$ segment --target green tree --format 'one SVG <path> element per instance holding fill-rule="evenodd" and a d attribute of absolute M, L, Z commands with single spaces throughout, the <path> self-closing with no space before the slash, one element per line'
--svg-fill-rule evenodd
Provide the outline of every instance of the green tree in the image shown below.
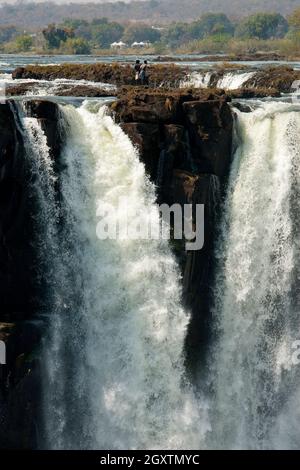
<path fill-rule="evenodd" d="M 124 27 L 120 24 L 115 22 L 108 22 L 106 18 L 94 20 L 91 24 L 91 36 L 93 40 L 96 44 L 102 48 L 106 48 L 110 46 L 110 44 L 121 39 L 124 31 Z"/>
<path fill-rule="evenodd" d="M 161 32 L 158 30 L 148 26 L 144 24 L 132 24 L 127 27 L 124 32 L 123 37 L 123 41 L 129 44 L 135 42 L 146 42 L 148 41 L 152 43 L 160 41 L 161 36 Z"/>
<path fill-rule="evenodd" d="M 274 13 L 259 13 L 250 16 L 244 19 L 238 26 L 236 30 L 236 36 L 244 39 L 251 38 L 261 39 L 263 40 L 275 38 L 281 38 L 285 36 L 288 30 L 288 22 L 282 15 Z"/>
<path fill-rule="evenodd" d="M 17 30 L 15 26 L 11 25 L 7 25 L 6 27 L 5 25 L 0 27 L 0 43 L 8 42 L 9 41 L 17 34 Z"/>
<path fill-rule="evenodd" d="M 74 33 L 73 29 L 65 26 L 66 27 L 58 27 L 53 24 L 49 24 L 47 28 L 42 31 L 42 33 L 45 38 L 47 42 L 47 45 L 49 49 L 55 49 L 60 47 L 61 43 L 67 41 L 68 38 L 70 38 L 74 37 Z"/>
<path fill-rule="evenodd" d="M 21 52 L 25 52 L 29 51 L 33 44 L 33 40 L 31 36 L 26 34 L 16 37 L 15 41 L 16 49 Z"/>
<path fill-rule="evenodd" d="M 168 28 L 163 34 L 163 40 L 169 47 L 174 48 L 185 42 L 188 42 L 191 38 L 188 31 L 189 27 L 190 26 L 186 23 L 172 23 Z"/>
<path fill-rule="evenodd" d="M 204 15 L 198 20 L 192 23 L 189 27 L 189 33 L 192 39 L 202 39 L 211 36 L 227 35 L 232 36 L 234 32 L 234 28 L 233 25 L 226 15 L 221 13 L 219 14 L 211 14 L 209 13 Z"/>
<path fill-rule="evenodd" d="M 83 26 L 87 26 L 89 25 L 88 21 L 81 19 L 65 18 L 62 24 L 63 28 L 64 27 L 70 28 L 74 30 L 74 31 L 79 28 Z"/>
<path fill-rule="evenodd" d="M 289 31 L 287 37 L 289 39 L 293 42 L 293 44 L 297 49 L 300 48 L 300 8 L 298 8 L 289 16 L 288 20 L 289 26 Z"/>
<path fill-rule="evenodd" d="M 90 54 L 91 50 L 90 44 L 83 38 L 78 37 L 74 38 L 69 38 L 63 43 L 62 47 L 63 51 L 64 51 L 71 54 L 77 54 L 75 55 L 82 54 Z"/>
<path fill-rule="evenodd" d="M 300 29 L 300 8 L 298 8 L 289 16 L 288 21 L 289 25 L 292 30 L 299 31 Z"/>

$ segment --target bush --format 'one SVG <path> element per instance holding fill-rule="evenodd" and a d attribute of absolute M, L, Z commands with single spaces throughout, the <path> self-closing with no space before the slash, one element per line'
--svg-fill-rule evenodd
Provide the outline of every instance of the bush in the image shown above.
<path fill-rule="evenodd" d="M 70 38 L 61 46 L 61 50 L 66 53 L 79 55 L 82 54 L 90 54 L 91 52 L 90 44 L 83 38 Z"/>
<path fill-rule="evenodd" d="M 17 34 L 17 30 L 15 26 L 10 25 L 6 26 L 4 25 L 0 27 L 0 43 L 4 43 L 9 41 Z"/>
<path fill-rule="evenodd" d="M 148 42 L 152 43 L 160 41 L 161 35 L 160 31 L 143 24 L 134 24 L 128 26 L 125 30 L 122 39 L 125 43 L 131 44 L 136 41 L 137 42 Z"/>
<path fill-rule="evenodd" d="M 236 37 L 247 39 L 251 38 L 260 39 L 283 38 L 286 34 L 288 30 L 288 23 L 286 19 L 280 14 L 259 13 L 250 16 L 244 19 L 238 26 L 235 33 Z"/>
<path fill-rule="evenodd" d="M 188 32 L 188 24 L 186 23 L 174 23 L 169 26 L 169 28 L 164 32 L 163 36 L 163 40 L 169 47 L 174 48 L 178 46 L 191 40 L 191 38 Z"/>
<path fill-rule="evenodd" d="M 20 52 L 25 52 L 29 51 L 33 44 L 33 40 L 31 36 L 29 35 L 23 34 L 25 35 L 18 36 L 15 40 L 16 50 Z"/>
<path fill-rule="evenodd" d="M 189 25 L 188 30 L 190 35 L 192 39 L 202 39 L 210 36 L 227 35 L 232 36 L 234 32 L 234 28 L 231 22 L 225 14 L 210 14 L 210 13 L 202 16 L 199 20 L 194 22 Z"/>
<path fill-rule="evenodd" d="M 217 35 L 215 36 L 211 36 L 201 40 L 194 40 L 187 43 L 180 47 L 178 50 L 179 53 L 190 53 L 209 54 L 213 53 L 213 54 L 225 52 L 227 51 L 229 42 L 231 38 L 229 35 Z"/>
<path fill-rule="evenodd" d="M 106 48 L 110 47 L 110 44 L 116 41 L 119 41 L 124 31 L 124 27 L 118 23 L 114 22 L 109 23 L 106 19 L 102 18 L 103 19 L 94 20 L 89 27 L 91 31 L 91 35 L 93 40 L 95 44 L 102 48 Z"/>
<path fill-rule="evenodd" d="M 57 27 L 53 24 L 50 24 L 49 26 L 42 31 L 43 35 L 46 40 L 48 49 L 55 49 L 59 48 L 62 42 L 66 42 L 68 38 L 70 38 L 74 37 L 74 32 L 72 28 L 66 27 Z"/>

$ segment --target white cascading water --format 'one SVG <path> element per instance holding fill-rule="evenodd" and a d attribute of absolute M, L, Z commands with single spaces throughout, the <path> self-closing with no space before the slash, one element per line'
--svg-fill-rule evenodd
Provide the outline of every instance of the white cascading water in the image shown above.
<path fill-rule="evenodd" d="M 183 352 L 186 329 L 189 316 L 182 306 L 179 270 L 166 240 L 99 240 L 96 234 L 98 205 L 107 202 L 116 208 L 120 197 L 125 196 L 139 217 L 138 221 L 142 226 L 149 222 L 149 217 L 158 218 L 154 188 L 145 175 L 145 171 L 132 144 L 120 128 L 98 103 L 86 103 L 77 109 L 69 105 L 61 108 L 62 118 L 66 141 L 61 155 L 59 181 L 53 180 L 53 166 L 44 134 L 34 118 L 23 118 L 32 150 L 31 157 L 43 167 L 37 184 L 41 209 L 39 243 L 42 268 L 48 291 L 43 312 L 49 319 L 49 333 L 44 345 L 44 406 L 45 436 L 41 437 L 41 447 L 60 449 L 184 449 L 201 447 L 208 425 L 205 406 L 200 408 L 185 377 Z M 55 200 L 54 185 L 59 185 L 61 197 Z M 120 221 L 124 215 L 119 213 Z"/>
<path fill-rule="evenodd" d="M 228 72 L 224 73 L 223 77 L 219 79 L 217 83 L 214 87 L 227 90 L 234 90 L 240 88 L 251 78 L 255 75 L 256 71 L 245 72 L 241 72 L 235 71 L 233 72 Z M 187 79 L 181 82 L 181 88 L 191 87 L 200 88 L 208 88 L 213 85 L 211 83 L 214 75 L 213 72 L 192 72 Z"/>
<path fill-rule="evenodd" d="M 219 80 L 217 84 L 217 88 L 231 90 L 235 90 L 241 88 L 248 80 L 254 76 L 256 72 L 251 71 L 253 72 L 245 72 L 241 73 L 233 72 L 225 73 L 223 77 Z"/>
<path fill-rule="evenodd" d="M 224 209 L 224 218 L 217 252 L 219 267 L 216 282 L 214 320 L 217 326 L 217 338 L 213 350 L 212 380 L 215 388 L 215 395 L 211 405 L 211 421 L 212 431 L 208 445 L 213 448 L 238 449 L 291 449 L 300 447 L 299 421 L 300 417 L 300 366 L 293 362 L 294 342 L 300 339 L 299 293 L 300 267 L 299 259 L 300 171 L 300 107 L 295 104 L 272 103 L 262 104 L 250 114 L 237 112 L 236 134 L 237 146 L 229 181 L 228 197 Z"/>
<path fill-rule="evenodd" d="M 182 88 L 192 87 L 199 88 L 208 88 L 210 84 L 210 81 L 212 76 L 212 72 L 207 72 L 203 73 L 197 72 L 193 72 L 189 75 L 188 75 L 186 79 L 181 81 L 180 86 Z"/>

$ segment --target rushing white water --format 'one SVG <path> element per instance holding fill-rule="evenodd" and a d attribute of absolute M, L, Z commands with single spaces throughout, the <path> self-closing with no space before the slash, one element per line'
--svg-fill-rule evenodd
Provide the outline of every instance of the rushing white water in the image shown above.
<path fill-rule="evenodd" d="M 72 88 L 82 86 L 87 86 L 91 88 L 99 89 L 111 92 L 113 96 L 116 91 L 116 87 L 112 84 L 100 82 L 95 82 L 82 79 L 83 80 L 67 79 L 42 80 L 34 79 L 13 79 L 11 74 L 7 73 L 0 73 L 0 88 L 4 89 L 6 87 L 22 85 L 28 85 L 29 89 L 25 93 L 26 96 L 52 96 L 59 95 L 62 90 L 66 95 L 66 91 L 70 90 L 70 96 L 72 93 Z"/>
<path fill-rule="evenodd" d="M 241 73 L 233 72 L 225 73 L 223 77 L 219 80 L 217 84 L 217 88 L 225 89 L 230 90 L 234 90 L 242 87 L 248 80 L 254 76 L 256 72 L 250 71 L 252 72 L 247 72 Z"/>
<path fill-rule="evenodd" d="M 299 423 L 300 366 L 293 362 L 294 342 L 300 338 L 299 293 L 299 253 L 300 135 L 300 106 L 277 103 L 263 104 L 252 113 L 238 113 L 236 129 L 237 148 L 231 172 L 221 237 L 218 247 L 219 268 L 216 282 L 215 321 L 218 326 L 218 338 L 214 347 L 214 364 L 212 371 L 215 388 L 215 398 L 211 404 L 212 432 L 209 446 L 215 448 L 253 449 L 266 448 L 299 448 L 300 442 Z"/>
<path fill-rule="evenodd" d="M 56 178 L 53 167 L 53 162 L 49 150 L 46 137 L 37 119 L 24 116 L 21 106 L 18 110 L 19 115 L 15 114 L 16 119 L 20 119 L 22 128 L 18 129 L 23 133 L 27 157 L 30 159 L 30 164 L 32 175 L 32 192 L 35 196 L 35 201 L 38 206 L 38 217 L 33 219 L 35 238 L 32 242 L 36 244 L 39 268 L 38 271 L 37 283 L 42 292 L 43 302 L 46 308 L 43 313 L 48 314 L 47 306 L 52 304 L 53 293 L 57 290 L 55 284 L 58 264 L 56 261 L 59 255 L 57 252 L 57 238 L 58 210 L 55 193 Z M 49 263 L 48 259 L 52 259 L 52 263 Z"/>
<path fill-rule="evenodd" d="M 208 88 L 210 84 L 210 81 L 212 76 L 212 72 L 207 72 L 203 73 L 197 72 L 192 72 L 186 79 L 181 82 L 180 87 L 183 88 L 189 87 L 202 88 Z"/>
<path fill-rule="evenodd" d="M 179 270 L 166 240 L 99 240 L 96 235 L 98 205 L 107 202 L 116 207 L 120 196 L 126 196 L 132 208 L 140 214 L 139 224 L 148 223 L 149 217 L 158 218 L 154 189 L 146 177 L 144 167 L 140 162 L 136 151 L 127 137 L 98 104 L 85 103 L 78 110 L 71 106 L 62 108 L 62 113 L 66 140 L 61 156 L 59 182 L 53 178 L 53 165 L 44 134 L 35 118 L 22 118 L 31 151 L 31 157 L 41 169 L 36 183 L 41 213 L 38 235 L 40 255 L 47 293 L 43 313 L 47 314 L 49 321 L 49 333 L 44 345 L 44 405 L 45 435 L 40 445 L 47 448 L 69 449 L 202 448 L 203 437 L 208 428 L 205 406 L 201 410 L 185 377 L 183 361 L 184 340 L 189 316 L 182 306 Z M 60 198 L 55 201 L 55 184 L 60 188 Z"/>
<path fill-rule="evenodd" d="M 218 80 L 216 85 L 212 85 L 214 74 L 213 72 L 193 72 L 189 75 L 187 79 L 181 82 L 181 87 L 184 88 L 188 87 L 203 88 L 208 88 L 212 86 L 216 86 L 218 88 L 229 90 L 237 89 L 241 87 L 251 78 L 255 75 L 256 71 L 245 72 L 241 72 L 235 71 L 233 72 L 227 72 Z"/>

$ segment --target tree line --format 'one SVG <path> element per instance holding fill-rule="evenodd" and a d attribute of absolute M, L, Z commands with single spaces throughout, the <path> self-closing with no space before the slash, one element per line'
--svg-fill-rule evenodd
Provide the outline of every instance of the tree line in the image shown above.
<path fill-rule="evenodd" d="M 287 18 L 278 13 L 257 13 L 246 17 L 238 21 L 233 21 L 226 15 L 222 13 L 208 13 L 203 15 L 198 19 L 189 23 L 183 22 L 176 22 L 162 26 L 158 25 L 154 26 L 143 23 L 130 23 L 124 24 L 114 21 L 110 21 L 106 18 L 99 18 L 91 21 L 67 18 L 59 24 L 51 24 L 39 31 L 31 32 L 21 31 L 17 27 L 9 25 L 0 27 L 0 48 L 6 52 L 15 51 L 25 52 L 31 50 L 34 46 L 44 50 L 80 54 L 87 54 L 99 49 L 107 49 L 115 42 L 122 41 L 130 47 L 134 42 L 149 42 L 157 53 L 167 50 L 175 51 L 187 45 L 208 44 L 215 45 L 215 49 L 221 51 L 229 41 L 245 41 L 249 40 L 264 41 L 273 41 L 283 39 L 291 40 L 298 47 L 300 43 L 300 8 L 298 8 Z"/>

